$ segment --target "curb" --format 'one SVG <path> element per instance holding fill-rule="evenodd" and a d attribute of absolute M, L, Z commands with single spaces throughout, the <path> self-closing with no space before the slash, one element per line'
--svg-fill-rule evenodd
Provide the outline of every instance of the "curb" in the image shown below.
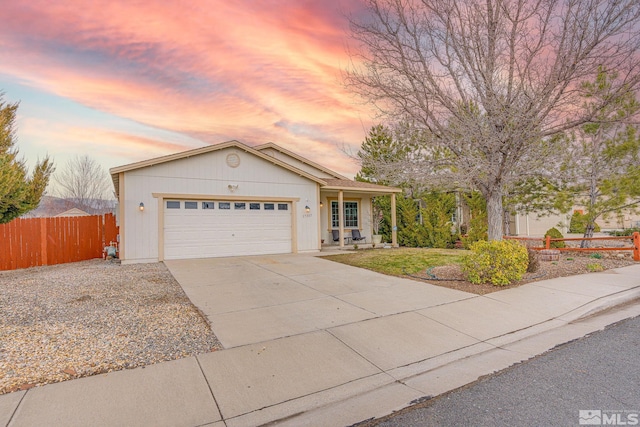
<path fill-rule="evenodd" d="M 495 344 L 482 343 L 461 349 L 401 368 L 397 368 L 379 375 L 388 375 L 388 380 L 382 380 L 369 389 L 341 396 L 341 398 L 317 407 L 311 404 L 309 408 L 269 422 L 265 425 L 294 426 L 367 426 L 372 421 L 411 406 L 468 386 L 483 378 L 543 354 L 557 347 L 602 329 L 611 324 L 640 314 L 640 304 L 627 304 L 640 298 L 640 286 L 635 288 L 599 298 L 562 315 L 524 329 L 492 338 Z M 621 310 L 609 310 L 618 306 Z"/>
<path fill-rule="evenodd" d="M 629 289 L 605 296 L 592 301 L 582 306 L 568 312 L 563 315 L 556 318 L 567 322 L 574 322 L 596 315 L 601 312 L 617 306 L 620 306 L 640 298 L 640 286 Z"/>

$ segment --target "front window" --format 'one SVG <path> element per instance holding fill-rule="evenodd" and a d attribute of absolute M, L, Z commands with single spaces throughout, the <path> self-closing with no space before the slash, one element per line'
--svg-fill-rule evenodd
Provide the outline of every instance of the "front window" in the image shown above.
<path fill-rule="evenodd" d="M 344 228 L 359 228 L 358 217 L 358 202 L 352 201 L 343 201 Z M 337 201 L 331 201 L 331 222 L 332 228 L 339 228 L 338 203 Z"/>

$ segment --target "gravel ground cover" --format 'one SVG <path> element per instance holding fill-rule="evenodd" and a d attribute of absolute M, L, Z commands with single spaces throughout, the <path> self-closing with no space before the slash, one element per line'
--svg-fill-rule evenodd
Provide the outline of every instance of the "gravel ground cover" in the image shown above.
<path fill-rule="evenodd" d="M 600 259 L 585 255 L 570 253 L 561 253 L 559 261 L 540 261 L 538 271 L 531 273 L 526 273 L 523 279 L 506 286 L 497 286 L 490 284 L 473 284 L 465 280 L 465 276 L 462 272 L 459 265 L 449 265 L 436 267 L 430 270 L 426 270 L 413 276 L 414 279 L 427 281 L 433 284 L 472 293 L 482 295 L 506 289 L 520 286 L 524 284 L 553 278 L 584 274 L 632 265 L 635 263 L 632 258 L 627 255 L 622 256 L 605 254 Z"/>
<path fill-rule="evenodd" d="M 147 365 L 217 350 L 222 348 L 206 320 L 192 304 L 164 265 L 160 263 L 125 265 L 109 261 L 92 260 L 75 263 L 41 267 L 0 273 L 0 394 L 80 377 Z M 457 265 L 442 266 L 414 275 L 416 280 L 424 279 L 431 283 L 478 294 L 485 294 L 539 280 L 588 273 L 590 264 L 598 264 L 604 269 L 623 267 L 635 263 L 630 257 L 607 256 L 601 259 L 562 253 L 559 262 L 540 262 L 540 269 L 534 273 L 528 273 L 523 280 L 509 286 L 475 285 L 465 281 Z"/>
<path fill-rule="evenodd" d="M 80 377 L 156 363 L 185 357 L 222 348 L 206 320 L 192 304 L 165 266 L 161 263 L 125 265 L 100 259 L 74 263 L 4 272 L 0 273 L 0 394 Z"/>

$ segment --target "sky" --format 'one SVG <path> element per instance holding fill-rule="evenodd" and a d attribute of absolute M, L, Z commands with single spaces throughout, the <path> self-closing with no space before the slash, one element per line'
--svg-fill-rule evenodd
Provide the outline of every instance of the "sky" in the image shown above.
<path fill-rule="evenodd" d="M 351 178 L 359 168 L 343 151 L 357 150 L 376 118 L 373 111 L 344 87 L 342 74 L 349 64 L 347 15 L 358 16 L 363 10 L 359 0 L 200 0 L 176 1 L 126 0 L 33 0 L 3 2 L 0 12 L 0 86 L 5 102 L 20 102 L 17 124 L 18 148 L 29 166 L 48 154 L 61 169 L 71 156 L 88 154 L 107 168 L 235 139 L 250 146 L 273 142 Z"/>

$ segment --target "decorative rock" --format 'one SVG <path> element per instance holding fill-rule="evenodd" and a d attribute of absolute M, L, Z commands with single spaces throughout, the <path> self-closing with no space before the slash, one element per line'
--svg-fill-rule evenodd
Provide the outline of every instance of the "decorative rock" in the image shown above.
<path fill-rule="evenodd" d="M 62 372 L 71 376 L 76 376 L 77 374 L 76 370 L 72 367 L 65 369 Z"/>
<path fill-rule="evenodd" d="M 0 272 L 0 395 L 40 385 L 141 366 L 193 355 L 221 348 L 209 325 L 162 263 L 120 265 L 98 259 L 79 262 Z"/>
<path fill-rule="evenodd" d="M 560 255 L 560 251 L 556 249 L 544 249 L 539 251 L 539 257 L 540 261 L 559 261 Z"/>

